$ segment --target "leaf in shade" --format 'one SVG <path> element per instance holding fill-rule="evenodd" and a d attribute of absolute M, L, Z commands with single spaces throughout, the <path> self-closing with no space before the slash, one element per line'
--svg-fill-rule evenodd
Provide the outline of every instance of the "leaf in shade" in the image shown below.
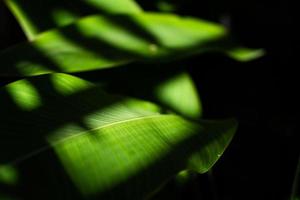
<path fill-rule="evenodd" d="M 90 14 L 104 13 L 117 14 L 123 13 L 132 14 L 142 12 L 142 10 L 134 1 L 126 0 L 104 0 L 72 1 L 72 3 L 65 1 L 44 0 L 43 2 L 35 0 L 32 0 L 30 4 L 25 2 L 24 0 L 7 0 L 6 2 L 27 34 L 31 36 L 31 39 L 36 36 L 42 31 L 49 29 L 51 29 L 71 23 L 75 21 L 80 17 Z M 162 79 L 157 77 L 157 73 L 161 73 L 163 69 L 155 70 L 155 74 L 150 70 L 139 70 L 140 74 L 133 76 L 134 73 L 126 71 L 126 79 L 122 81 L 127 83 L 126 85 L 122 84 L 122 94 L 130 95 L 132 90 L 138 90 L 137 83 L 138 83 L 144 87 L 137 92 L 136 96 L 145 98 L 146 99 L 154 100 L 178 113 L 179 113 L 191 118 L 201 116 L 201 102 L 193 82 L 187 73 L 176 74 L 174 77 L 166 76 Z M 109 74 L 110 80 L 114 80 L 111 84 L 115 83 L 117 79 L 114 79 L 112 74 Z M 142 90 L 148 91 L 144 95 L 140 95 Z M 143 75 L 147 77 L 138 78 Z M 151 72 L 151 79 L 149 78 Z M 147 71 L 145 75 L 144 71 Z M 123 73 L 121 77 L 124 77 Z M 118 84 L 117 88 L 120 88 Z"/>
<path fill-rule="evenodd" d="M 81 0 L 69 2 L 54 1 L 46 0 L 42 2 L 41 1 L 33 0 L 30 4 L 25 2 L 25 0 L 6 0 L 7 5 L 16 17 L 28 38 L 32 40 L 40 33 L 50 29 L 70 24 L 79 19 L 85 16 L 99 13 L 106 14 L 135 14 L 140 13 L 143 11 L 135 1 L 131 0 L 87 0 L 83 1 Z M 220 51 L 224 52 L 229 56 L 238 61 L 247 61 L 255 59 L 263 55 L 264 51 L 260 49 L 258 50 L 239 47 L 238 45 L 230 43 L 226 45 L 221 43 L 217 44 Z M 173 43 L 180 35 L 169 35 Z M 155 50 L 157 46 L 154 45 L 149 48 Z M 160 30 L 158 34 L 163 34 Z M 164 4 L 166 2 L 160 2 Z"/>
<path fill-rule="evenodd" d="M 226 36 L 226 31 L 222 26 L 193 18 L 182 18 L 174 15 L 147 13 L 141 13 L 139 14 L 104 16 L 96 15 L 83 18 L 71 25 L 42 33 L 34 41 L 24 43 L 8 49 L 4 51 L 0 54 L 0 58 L 3 64 L 0 70 L 0 75 L 5 76 L 23 75 L 28 76 L 49 73 L 56 71 L 61 72 L 77 72 L 108 68 L 118 66 L 122 64 L 138 60 L 145 61 L 157 61 L 175 59 L 189 55 L 219 48 L 215 43 Z"/>
<path fill-rule="evenodd" d="M 91 73 L 77 74 L 77 75 L 85 79 L 102 84 L 104 89 L 109 92 L 118 93 L 116 94 L 126 95 L 141 99 L 152 101 L 164 107 L 170 111 L 184 116 L 188 118 L 196 119 L 202 116 L 202 104 L 196 87 L 192 79 L 189 74 L 179 67 L 182 63 L 177 63 L 178 67 L 173 67 L 172 72 L 168 68 L 175 64 L 173 63 L 155 66 L 151 65 L 151 66 L 132 65 L 106 70 L 102 70 L 101 73 L 94 73 L 91 77 Z"/>
<path fill-rule="evenodd" d="M 51 167 L 42 162 L 23 169 L 27 162 L 32 162 L 39 157 L 48 156 L 47 152 L 53 150 L 56 156 L 43 160 L 47 162 L 52 159 L 63 166 L 64 177 L 70 177 L 71 181 L 84 197 L 90 198 L 99 196 L 105 199 L 142 199 L 152 192 L 164 182 L 181 170 L 186 169 L 196 170 L 201 173 L 206 172 L 217 160 L 229 143 L 236 129 L 236 124 L 235 120 L 215 121 L 202 121 L 193 122 L 172 114 L 162 114 L 160 108 L 151 103 L 131 98 L 109 95 L 101 91 L 101 87 L 97 86 L 78 78 L 63 74 L 51 74 L 32 78 L 15 82 L 4 87 L 0 91 L 1 101 L 0 108 L 2 112 L 0 118 L 1 122 L 0 147 L 0 163 L 4 164 L 9 163 L 22 172 L 20 185 L 24 179 L 24 173 L 39 173 L 34 167 Z M 23 100 L 39 99 L 35 106 L 23 104 L 22 100 L 16 100 L 23 89 L 30 87 L 28 96 Z M 49 197 L 44 193 L 49 192 L 52 199 L 53 195 L 57 197 L 62 193 L 54 193 L 51 186 L 43 188 L 43 199 Z M 35 185 L 40 186 L 48 182 L 43 175 Z M 27 188 L 25 183 L 26 191 L 33 195 L 40 195 L 30 190 L 37 187 Z M 29 177 L 31 183 L 35 176 Z M 59 188 L 62 192 L 67 188 Z"/>
<path fill-rule="evenodd" d="M 30 40 L 34 39 L 37 35 L 37 34 L 47 30 L 55 27 L 69 24 L 73 22 L 79 18 L 88 15 L 98 13 L 108 14 L 123 13 L 137 13 L 141 12 L 141 8 L 132 0 L 85 0 L 65 1 L 45 0 L 41 1 L 37 0 L 31 0 L 29 4 L 27 0 L 5 0 L 6 3 L 19 22 L 25 33 Z"/>

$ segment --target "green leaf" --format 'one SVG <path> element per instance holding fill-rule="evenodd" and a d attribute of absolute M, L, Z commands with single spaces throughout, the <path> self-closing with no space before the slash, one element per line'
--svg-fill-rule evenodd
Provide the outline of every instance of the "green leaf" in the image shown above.
<path fill-rule="evenodd" d="M 39 181 L 34 185 L 39 187 L 45 184 L 49 184 L 46 173 L 41 176 L 36 175 L 40 166 L 47 167 L 55 174 L 59 172 L 54 166 L 63 165 L 62 175 L 49 175 L 50 178 L 66 178 L 70 181 L 71 187 L 77 188 L 81 195 L 86 198 L 99 197 L 106 199 L 142 199 L 151 193 L 164 182 L 183 169 L 190 169 L 202 173 L 206 172 L 218 159 L 230 141 L 236 129 L 236 124 L 235 120 L 217 121 L 202 121 L 192 122 L 173 114 L 162 114 L 162 109 L 151 103 L 126 97 L 114 96 L 103 93 L 101 87 L 72 76 L 61 74 L 53 74 L 36 77 L 15 82 L 6 86 L 0 90 L 1 104 L 0 163 L 4 164 L 8 163 L 24 174 L 20 174 L 23 178 L 19 184 L 24 184 Z M 66 182 L 60 180 L 53 185 L 43 188 L 43 198 L 58 199 L 62 193 L 58 191 L 54 192 L 53 188 L 63 191 L 68 191 Z M 28 186 L 28 191 L 32 194 L 40 195 L 30 190 L 37 188 Z M 29 107 L 26 102 L 32 98 L 33 102 Z M 28 95 L 23 100 L 25 90 Z M 26 177 L 31 180 L 26 183 Z M 49 192 L 49 197 L 44 193 Z"/>
<path fill-rule="evenodd" d="M 202 106 L 200 97 L 199 97 L 197 89 L 192 79 L 186 71 L 180 67 L 183 63 L 169 63 L 171 64 L 145 66 L 141 66 L 140 64 L 135 65 L 131 64 L 131 65 L 102 71 L 91 77 L 91 73 L 81 74 L 77 74 L 81 77 L 97 83 L 102 84 L 104 89 L 109 92 L 113 92 L 119 94 L 126 95 L 154 102 L 162 106 L 172 112 L 194 119 L 201 117 L 202 113 Z M 173 67 L 171 72 L 168 68 Z"/>
<path fill-rule="evenodd" d="M 140 14 L 104 16 L 98 15 L 86 17 L 79 20 L 74 24 L 58 29 L 45 32 L 39 35 L 34 41 L 24 43 L 3 51 L 0 56 L 2 63 L 0 70 L 0 76 L 8 76 L 21 75 L 25 76 L 36 75 L 54 72 L 77 72 L 108 68 L 118 66 L 122 64 L 138 60 L 149 61 L 172 59 L 210 50 L 216 49 L 215 42 L 226 37 L 226 31 L 222 26 L 193 18 L 182 18 L 174 15 L 147 13 Z"/>
<path fill-rule="evenodd" d="M 31 0 L 29 4 L 27 0 L 5 0 L 6 3 L 19 22 L 25 33 L 30 40 L 34 39 L 37 35 L 37 34 L 47 30 L 55 27 L 69 24 L 81 17 L 92 14 L 101 13 L 111 14 L 120 13 L 137 13 L 141 12 L 141 8 L 132 0 L 85 0 L 65 1 L 45 0 L 41 1 L 37 0 Z"/>
<path fill-rule="evenodd" d="M 4 166 L 0 165 L 0 184 L 11 185 L 15 185 L 17 183 L 18 179 L 18 174 L 17 172 L 13 167 L 9 166 Z"/>
<path fill-rule="evenodd" d="M 15 15 L 17 19 L 28 35 L 31 35 L 31 39 L 39 34 L 39 32 L 65 25 L 74 22 L 80 17 L 90 14 L 104 13 L 117 14 L 123 13 L 132 14 L 141 12 L 142 10 L 134 1 L 126 0 L 103 0 L 73 1 L 71 4 L 64 1 L 46 0 L 42 1 L 33 0 L 29 3 L 23 0 L 7 0 L 6 2 L 11 10 Z M 117 92 L 128 95 L 134 93 L 133 95 L 158 102 L 176 112 L 192 118 L 201 116 L 202 111 L 201 107 L 201 103 L 193 82 L 187 73 L 175 74 L 174 77 L 166 76 L 158 78 L 157 73 L 162 73 L 162 69 L 153 71 L 150 67 L 148 68 L 152 70 L 139 70 L 140 75 L 131 70 L 130 72 L 126 71 L 126 80 L 121 80 L 127 83 L 124 87 L 123 83 L 122 91 L 118 90 Z M 114 80 L 111 84 L 113 84 L 123 76 L 114 79 L 115 74 L 110 74 L 107 81 Z M 140 95 L 143 90 L 147 91 L 148 93 Z M 116 88 L 120 89 L 119 85 L 121 81 L 119 81 Z M 142 84 L 143 88 L 137 86 Z M 98 76 L 96 80 L 100 79 Z M 136 93 L 131 91 L 138 91 Z"/>
<path fill-rule="evenodd" d="M 158 85 L 154 90 L 155 96 L 163 105 L 167 105 L 169 107 L 173 110 L 185 116 L 192 118 L 199 118 L 202 114 L 202 106 L 193 81 L 190 76 L 186 73 L 180 73 Z"/>
<path fill-rule="evenodd" d="M 252 49 L 239 47 L 235 47 L 231 49 L 230 48 L 227 52 L 227 56 L 228 55 L 233 58 L 237 60 L 238 61 L 242 62 L 246 62 L 261 57 L 265 54 L 265 50 L 261 49 Z"/>

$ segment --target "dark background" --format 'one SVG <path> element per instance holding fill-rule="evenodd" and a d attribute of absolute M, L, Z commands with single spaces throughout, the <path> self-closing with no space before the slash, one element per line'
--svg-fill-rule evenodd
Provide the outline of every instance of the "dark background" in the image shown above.
<path fill-rule="evenodd" d="M 296 83 L 296 72 L 294 68 L 296 61 L 294 51 L 296 40 L 294 36 L 295 25 L 292 16 L 291 2 L 285 1 L 275 1 L 269 2 L 260 0 L 224 1 L 211 0 L 207 1 L 177 0 L 172 2 L 176 5 L 176 12 L 182 15 L 194 16 L 226 24 L 240 43 L 248 47 L 259 48 L 264 48 L 267 53 L 263 58 L 247 63 L 238 63 L 221 55 L 213 54 L 207 54 L 194 57 L 184 60 L 197 84 L 204 106 L 204 117 L 213 118 L 236 117 L 240 123 L 238 131 L 232 143 L 223 156 L 213 169 L 212 176 L 202 175 L 196 177 L 181 189 L 174 183 L 170 183 L 166 190 L 174 195 L 173 199 L 249 200 L 256 199 L 268 200 L 273 199 L 285 200 L 289 197 L 299 152 L 298 142 L 296 138 L 296 102 L 295 97 L 298 90 Z M 4 5 L 0 1 L 0 50 L 26 39 L 15 20 Z M 157 10 L 156 1 L 138 0 L 146 10 Z M 0 84 L 4 84 L 12 80 L 1 78 Z"/>

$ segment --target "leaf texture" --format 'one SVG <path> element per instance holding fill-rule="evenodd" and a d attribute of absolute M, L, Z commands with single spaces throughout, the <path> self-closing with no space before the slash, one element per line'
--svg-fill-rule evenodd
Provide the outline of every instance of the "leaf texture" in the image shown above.
<path fill-rule="evenodd" d="M 164 114 L 162 109 L 151 103 L 126 97 L 114 96 L 104 93 L 100 87 L 73 76 L 62 74 L 52 74 L 19 81 L 8 85 L 1 89 L 0 95 L 4 104 L 1 103 L 2 114 L 0 118 L 1 122 L 0 147 L 0 164 L 9 164 L 21 172 L 28 174 L 37 172 L 33 166 L 37 167 L 42 166 L 56 169 L 52 166 L 61 165 L 60 169 L 63 176 L 54 175 L 54 177 L 65 177 L 70 181 L 70 185 L 79 195 L 75 191 L 67 195 L 76 195 L 70 199 L 83 198 L 126 199 L 141 199 L 145 198 L 165 181 L 183 169 L 188 169 L 203 173 L 207 171 L 218 159 L 230 141 L 236 129 L 236 124 L 235 120 L 217 121 L 207 121 L 203 120 L 194 122 L 173 114 Z M 59 191 L 64 190 L 65 181 L 62 185 L 50 187 L 45 175 L 34 179 L 30 176 L 30 182 L 37 181 L 40 188 L 44 186 L 42 195 L 48 194 L 45 198 L 66 199 L 61 197 L 62 192 L 52 192 L 54 187 Z M 34 199 L 41 198 L 37 192 Z M 31 99 L 33 104 L 26 104 Z M 37 160 L 38 164 L 31 164 Z M 58 169 L 52 173 L 57 174 Z M 46 163 L 52 161 L 51 165 Z"/>

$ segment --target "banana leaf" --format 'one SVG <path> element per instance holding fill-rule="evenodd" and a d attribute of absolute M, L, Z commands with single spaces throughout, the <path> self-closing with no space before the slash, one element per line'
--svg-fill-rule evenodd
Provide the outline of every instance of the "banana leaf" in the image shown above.
<path fill-rule="evenodd" d="M 102 87 L 72 76 L 63 74 L 51 74 L 25 79 L 9 84 L 0 90 L 1 106 L 0 165 L 13 167 L 19 175 L 16 189 L 22 188 L 20 195 L 34 195 L 26 198 L 35 199 L 79 199 L 84 198 L 91 199 L 95 198 L 112 199 L 143 199 L 148 197 L 164 183 L 180 171 L 186 169 L 204 173 L 209 170 L 222 154 L 232 138 L 236 128 L 235 120 L 215 121 L 208 121 L 204 120 L 190 121 L 177 115 L 165 113 L 164 109 L 148 102 L 127 97 L 108 94 L 102 91 Z M 2 168 L 2 174 L 7 173 L 7 168 Z"/>

